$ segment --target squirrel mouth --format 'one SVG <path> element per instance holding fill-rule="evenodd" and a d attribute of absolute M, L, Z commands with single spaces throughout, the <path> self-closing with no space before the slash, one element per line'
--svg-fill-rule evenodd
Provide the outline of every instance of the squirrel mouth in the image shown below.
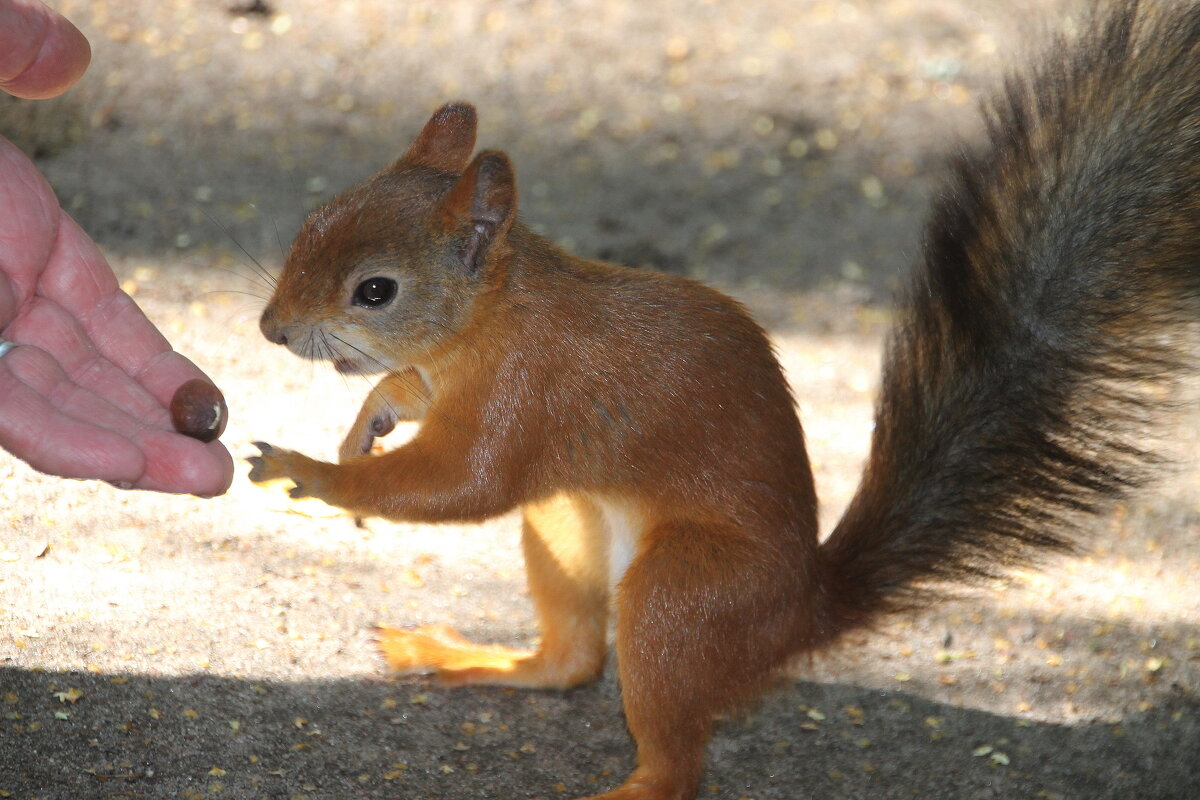
<path fill-rule="evenodd" d="M 362 370 L 356 361 L 350 359 L 340 358 L 334 360 L 333 365 L 336 370 L 342 374 L 358 374 Z"/>

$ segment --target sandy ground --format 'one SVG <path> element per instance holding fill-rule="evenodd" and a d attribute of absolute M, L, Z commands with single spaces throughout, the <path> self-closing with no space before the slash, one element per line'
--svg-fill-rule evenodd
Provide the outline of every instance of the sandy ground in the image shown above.
<path fill-rule="evenodd" d="M 226 442 L 241 457 L 255 438 L 329 457 L 367 389 L 262 342 L 255 323 L 265 290 L 242 248 L 272 270 L 307 208 L 394 158 L 433 107 L 460 96 L 480 105 L 483 144 L 508 149 L 517 164 L 525 218 L 577 252 L 705 277 L 743 298 L 773 332 L 800 400 L 828 525 L 851 494 L 866 444 L 888 293 L 914 255 L 925 204 L 956 135 L 976 132 L 972 106 L 1041 20 L 1064 20 L 1058 4 L 913 1 L 716 3 L 273 1 L 267 14 L 232 14 L 227 3 L 58 2 L 94 40 L 97 58 L 84 84 L 61 102 L 2 107 L 0 130 L 36 156 L 67 207 L 105 248 L 121 280 L 175 344 L 218 379 L 232 407 Z M 475 689 L 451 692 L 385 674 L 368 641 L 371 625 L 447 622 L 476 638 L 520 644 L 535 638 L 512 517 L 479 526 L 355 525 L 314 507 L 297 508 L 238 477 L 228 495 L 211 501 L 120 492 L 105 485 L 51 480 L 0 454 L 0 798 L 573 798 L 615 785 L 633 763 L 614 678 L 567 693 Z M 1189 463 L 1160 492 L 1097 523 L 1092 551 L 855 638 L 795 670 L 747 717 L 725 722 L 714 739 L 704 798 L 1190 798 L 1200 796 L 1194 758 L 1200 747 L 1200 481 Z M 1195 419 L 1186 420 L 1181 450 L 1196 452 Z"/>

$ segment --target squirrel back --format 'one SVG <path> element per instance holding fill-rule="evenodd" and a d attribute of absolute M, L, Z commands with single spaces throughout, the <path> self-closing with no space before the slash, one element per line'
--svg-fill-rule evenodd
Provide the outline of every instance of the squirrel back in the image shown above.
<path fill-rule="evenodd" d="M 1151 479 L 1160 460 L 1150 443 L 1170 409 L 1170 388 L 1194 354 L 1186 340 L 1200 315 L 1200 6 L 1167 14 L 1125 1 L 1105 19 L 1084 28 L 1083 41 L 1070 46 L 1061 41 L 1032 73 L 1010 77 L 986 115 L 988 146 L 956 160 L 953 180 L 937 201 L 925 234 L 924 251 L 902 304 L 903 316 L 888 345 L 871 451 L 860 489 L 823 549 L 836 610 L 831 629 L 842 630 L 919 598 L 915 583 L 931 578 L 957 580 L 989 575 L 1039 550 L 1070 550 L 1088 513 L 1105 509 Z"/>

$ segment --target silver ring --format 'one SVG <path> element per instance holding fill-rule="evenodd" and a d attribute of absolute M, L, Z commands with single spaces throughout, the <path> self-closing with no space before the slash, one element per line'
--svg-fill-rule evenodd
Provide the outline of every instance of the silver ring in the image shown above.
<path fill-rule="evenodd" d="M 2 357 L 8 352 L 15 347 L 16 347 L 16 343 L 4 339 L 0 339 L 0 357 Z"/>

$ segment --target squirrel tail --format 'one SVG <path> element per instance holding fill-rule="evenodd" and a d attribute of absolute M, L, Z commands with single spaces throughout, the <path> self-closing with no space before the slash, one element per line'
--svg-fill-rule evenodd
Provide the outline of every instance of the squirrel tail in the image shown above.
<path fill-rule="evenodd" d="M 859 491 L 820 553 L 828 581 L 828 637 L 921 601 L 928 583 L 992 576 L 1041 552 L 1071 550 L 1089 513 L 1100 512 L 1150 480 L 1160 460 L 1151 443 L 1170 407 L 1172 384 L 1194 364 L 1194 335 L 1200 316 L 1200 5 L 1123 2 L 1088 26 L 1073 45 L 1060 41 L 1039 69 L 1008 79 L 1000 96 L 985 111 L 989 142 L 981 152 L 957 158 L 954 180 L 936 203 L 900 323 L 888 346 L 869 461 Z"/>

